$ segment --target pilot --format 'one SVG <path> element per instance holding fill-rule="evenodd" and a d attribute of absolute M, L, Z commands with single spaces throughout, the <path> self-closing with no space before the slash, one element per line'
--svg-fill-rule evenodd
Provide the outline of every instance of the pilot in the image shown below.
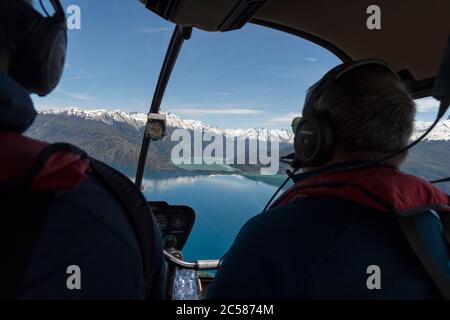
<path fill-rule="evenodd" d="M 153 252 L 151 278 L 144 279 L 144 268 L 142 250 L 126 208 L 109 186 L 96 174 L 90 170 L 92 160 L 74 146 L 63 145 L 51 146 L 23 135 L 37 116 L 29 94 L 37 93 L 43 96 L 52 91 L 62 72 L 64 65 L 66 35 L 64 12 L 59 1 L 52 1 L 60 10 L 59 20 L 44 18 L 25 0 L 1 0 L 0 5 L 0 198 L 2 218 L 0 251 L 2 255 L 0 281 L 0 298 L 13 299 L 161 299 L 164 293 L 164 267 L 159 230 L 150 214 L 146 222 L 153 230 L 149 242 Z"/>
<path fill-rule="evenodd" d="M 426 212 L 426 208 L 431 208 L 438 202 L 448 206 L 449 196 L 420 178 L 403 173 L 400 169 L 407 156 L 405 149 L 411 139 L 416 111 L 414 102 L 404 83 L 388 65 L 380 61 L 359 61 L 354 63 L 338 65 L 308 90 L 301 121 L 295 124 L 296 129 L 294 165 L 302 167 L 304 171 L 292 177 L 296 184 L 287 191 L 265 212 L 254 217 L 244 225 L 224 259 L 208 294 L 208 298 L 213 300 L 242 299 L 441 299 L 441 295 L 405 237 L 393 211 L 406 212 L 423 209 L 417 220 L 431 253 L 445 270 L 449 271 L 448 252 L 435 211 Z"/>

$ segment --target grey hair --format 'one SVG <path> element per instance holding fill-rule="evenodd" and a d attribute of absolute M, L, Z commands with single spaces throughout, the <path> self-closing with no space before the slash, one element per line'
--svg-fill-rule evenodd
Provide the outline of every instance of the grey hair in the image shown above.
<path fill-rule="evenodd" d="M 336 152 L 371 155 L 375 158 L 400 150 L 407 146 L 413 131 L 416 106 L 405 84 L 383 67 L 374 65 L 367 65 L 354 70 L 329 85 L 316 103 L 315 108 L 328 110 L 331 115 L 331 123 L 333 132 L 336 139 Z M 318 83 L 309 89 L 308 95 L 313 94 L 318 87 Z"/>

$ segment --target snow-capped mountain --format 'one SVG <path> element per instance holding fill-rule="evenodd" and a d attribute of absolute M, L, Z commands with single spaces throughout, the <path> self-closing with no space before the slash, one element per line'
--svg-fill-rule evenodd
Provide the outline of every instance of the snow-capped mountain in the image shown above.
<path fill-rule="evenodd" d="M 236 137 L 243 140 L 248 139 L 258 139 L 262 141 L 267 141 L 268 137 L 277 138 L 283 143 L 292 143 L 294 137 L 292 133 L 287 130 L 279 129 L 258 129 L 254 128 L 248 129 L 222 129 L 216 126 L 195 120 L 187 120 L 171 113 L 165 113 L 167 117 L 167 126 L 173 129 L 202 130 L 206 132 L 211 132 L 217 134 L 221 134 L 227 137 Z M 114 111 L 102 110 L 86 110 L 79 108 L 66 108 L 62 109 L 52 109 L 38 112 L 43 115 L 58 115 L 74 117 L 102 122 L 109 125 L 120 123 L 124 123 L 129 125 L 139 131 L 145 126 L 147 118 L 147 114 L 134 112 L 128 113 L 118 110 Z"/>
<path fill-rule="evenodd" d="M 91 156 L 108 163 L 126 166 L 135 166 L 138 160 L 144 130 L 147 119 L 147 114 L 133 112 L 129 113 L 121 111 L 93 110 L 86 110 L 79 108 L 64 108 L 60 109 L 52 109 L 39 111 L 39 115 L 27 135 L 33 138 L 50 142 L 67 142 L 78 146 L 86 151 Z M 171 160 L 172 151 L 179 141 L 171 141 L 172 132 L 177 129 L 186 129 L 190 131 L 202 131 L 227 137 L 232 137 L 242 141 L 258 140 L 263 141 L 278 139 L 281 152 L 292 147 L 293 134 L 285 130 L 255 129 L 223 129 L 194 120 L 187 120 L 167 112 L 167 135 L 165 139 L 152 143 L 150 147 L 148 166 L 159 169 L 171 169 L 176 167 Z M 238 150 L 232 157 L 242 156 L 242 150 Z M 209 142 L 202 142 L 206 146 Z M 255 169 L 249 166 L 248 170 Z"/>
<path fill-rule="evenodd" d="M 227 137 L 235 136 L 239 139 L 258 139 L 264 141 L 269 137 L 277 137 L 281 142 L 288 143 L 292 143 L 294 137 L 293 133 L 287 130 L 279 129 L 260 129 L 256 128 L 244 129 L 222 129 L 216 126 L 195 120 L 188 120 L 171 113 L 165 113 L 167 117 L 167 124 L 169 128 L 177 129 L 200 130 L 212 132 L 216 134 L 222 134 Z M 147 114 L 134 112 L 129 113 L 118 110 L 113 111 L 103 110 L 86 110 L 79 108 L 64 108 L 60 109 L 51 109 L 38 112 L 43 115 L 60 115 L 80 118 L 88 120 L 99 121 L 109 125 L 117 123 L 122 123 L 127 124 L 139 131 L 146 125 Z M 433 131 L 429 134 L 425 140 L 432 141 L 450 141 L 450 116 L 447 120 L 441 121 Z M 425 121 L 416 121 L 413 139 L 417 138 L 425 132 L 431 124 L 431 122 Z"/>
<path fill-rule="evenodd" d="M 86 110 L 79 108 L 65 108 L 61 109 L 52 109 L 39 111 L 39 114 L 46 115 L 58 115 L 81 118 L 88 120 L 100 121 L 109 125 L 113 125 L 114 123 L 119 122 L 126 123 L 135 128 L 138 129 L 145 125 L 145 118 L 146 118 L 144 114 L 133 113 L 131 114 L 120 111 L 94 110 Z"/>
<path fill-rule="evenodd" d="M 91 156 L 107 163 L 124 167 L 133 168 L 137 165 L 147 115 L 143 113 L 129 113 L 118 111 L 92 110 L 88 111 L 80 108 L 66 108 L 62 109 L 41 111 L 34 124 L 26 134 L 33 138 L 50 142 L 66 142 L 71 143 L 83 149 Z M 280 154 L 285 155 L 292 152 L 293 133 L 285 130 L 249 129 L 221 129 L 215 126 L 192 120 L 187 120 L 167 112 L 168 135 L 164 140 L 151 143 L 147 166 L 154 169 L 180 169 L 171 162 L 171 153 L 178 142 L 173 142 L 170 138 L 171 132 L 178 128 L 209 131 L 230 136 L 235 136 L 239 139 L 266 139 L 269 134 L 280 137 Z M 419 175 L 428 179 L 437 179 L 450 175 L 450 162 L 445 160 L 450 159 L 450 119 L 441 122 L 424 142 L 419 144 L 411 150 L 405 168 L 408 172 Z M 413 138 L 418 138 L 432 123 L 418 121 L 415 125 L 415 130 Z M 244 171 L 260 170 L 258 166 L 239 165 L 232 168 Z"/>
<path fill-rule="evenodd" d="M 450 141 L 450 117 L 448 120 L 442 121 L 438 124 L 434 130 L 428 134 L 425 140 L 432 141 Z M 415 126 L 415 130 L 413 135 L 413 139 L 419 138 L 422 134 L 426 132 L 432 123 L 423 121 L 416 121 Z"/>

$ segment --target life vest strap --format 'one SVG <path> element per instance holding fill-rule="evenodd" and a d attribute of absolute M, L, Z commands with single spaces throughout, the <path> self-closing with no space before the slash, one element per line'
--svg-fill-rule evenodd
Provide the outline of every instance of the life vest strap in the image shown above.
<path fill-rule="evenodd" d="M 91 167 L 93 171 L 110 189 L 117 197 L 120 201 L 128 215 L 129 220 L 135 232 L 140 245 L 144 276 L 146 287 L 146 295 L 149 300 L 153 295 L 153 280 L 156 266 L 155 259 L 156 254 L 155 245 L 155 231 L 153 227 L 156 223 L 153 216 L 151 209 L 147 201 L 135 184 L 131 182 L 128 178 L 116 170 L 97 160 L 91 158 Z"/>
<path fill-rule="evenodd" d="M 410 246 L 425 269 L 439 291 L 445 300 L 450 300 L 450 278 L 448 275 L 432 256 L 429 251 L 425 242 L 421 236 L 416 224 L 417 222 L 415 216 L 409 216 L 407 217 L 396 215 L 397 220 L 400 226 L 402 231 Z M 448 223 L 443 224 L 445 233 L 449 234 L 450 229 Z M 450 243 L 446 237 L 447 243 L 449 247 Z M 440 217 L 448 216 L 448 214 L 444 214 Z"/>

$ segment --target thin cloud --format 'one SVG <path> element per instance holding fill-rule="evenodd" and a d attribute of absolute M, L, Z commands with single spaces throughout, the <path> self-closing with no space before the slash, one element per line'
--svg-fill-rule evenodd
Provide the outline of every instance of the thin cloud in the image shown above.
<path fill-rule="evenodd" d="M 188 109 L 181 108 L 177 109 L 170 109 L 170 112 L 172 112 L 176 114 L 193 115 L 228 115 L 232 116 L 237 115 L 256 115 L 264 113 L 262 112 L 264 111 L 253 109 L 235 109 L 231 108 L 209 109 L 192 109 L 194 108 Z"/>
<path fill-rule="evenodd" d="M 168 27 L 139 27 L 135 29 L 135 32 L 141 34 L 150 34 L 163 32 L 167 32 L 173 30 L 172 28 Z"/>
<path fill-rule="evenodd" d="M 66 91 L 62 89 L 59 88 L 54 91 L 57 92 L 75 99 L 85 101 L 91 101 L 96 100 L 96 98 L 80 93 Z"/>
<path fill-rule="evenodd" d="M 266 123 L 275 126 L 282 126 L 286 127 L 291 125 L 294 118 L 297 117 L 301 116 L 301 114 L 299 113 L 288 113 L 288 114 L 280 116 L 273 117 Z"/>
<path fill-rule="evenodd" d="M 321 61 L 317 58 L 311 57 L 309 57 L 305 59 L 305 61 L 312 62 L 317 62 Z"/>
<path fill-rule="evenodd" d="M 69 77 L 64 80 L 69 81 L 78 80 L 91 79 L 95 78 L 95 76 L 91 74 L 87 74 L 89 75 L 82 75 L 70 77 Z"/>

